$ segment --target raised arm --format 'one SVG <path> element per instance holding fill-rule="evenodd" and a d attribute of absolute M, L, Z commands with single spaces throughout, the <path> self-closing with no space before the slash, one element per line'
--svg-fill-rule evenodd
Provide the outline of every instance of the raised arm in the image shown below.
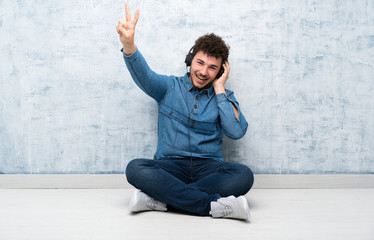
<path fill-rule="evenodd" d="M 117 32 L 119 35 L 120 40 L 123 46 L 123 51 L 125 55 L 129 55 L 133 54 L 136 50 L 136 46 L 134 40 L 135 32 L 135 28 L 139 18 L 140 9 L 137 9 L 135 15 L 133 19 L 132 20 L 129 7 L 127 2 L 125 5 L 126 22 L 120 20 L 117 26 L 116 27 Z"/>
<path fill-rule="evenodd" d="M 116 27 L 119 38 L 123 46 L 124 59 L 127 67 L 134 81 L 145 93 L 153 98 L 157 101 L 161 101 L 164 96 L 173 85 L 174 82 L 171 77 L 166 76 L 158 74 L 151 70 L 146 61 L 140 52 L 138 51 L 134 41 L 135 32 L 135 28 L 139 18 L 140 9 L 137 9 L 135 15 L 133 19 L 131 19 L 130 10 L 127 2 L 125 5 L 126 21 L 120 21 Z"/>

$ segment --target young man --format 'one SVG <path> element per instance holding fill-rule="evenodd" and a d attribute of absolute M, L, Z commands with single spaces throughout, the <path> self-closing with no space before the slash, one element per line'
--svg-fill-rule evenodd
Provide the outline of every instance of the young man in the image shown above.
<path fill-rule="evenodd" d="M 125 170 L 128 182 L 137 188 L 130 202 L 130 211 L 135 212 L 150 210 L 166 211 L 168 207 L 203 216 L 222 217 L 248 220 L 249 216 L 249 209 L 245 195 L 253 185 L 253 173 L 248 167 L 242 164 L 230 162 L 224 162 L 222 151 L 222 142 L 223 134 L 234 139 L 239 139 L 245 134 L 248 125 L 232 92 L 224 88 L 230 69 L 228 61 L 229 48 L 222 39 L 214 34 L 208 34 L 197 39 L 194 46 L 186 57 L 185 63 L 190 67 L 190 72 L 181 77 L 158 75 L 150 69 L 134 42 L 135 29 L 139 16 L 139 8 L 135 14 L 134 19 L 131 19 L 129 8 L 126 3 L 126 22 L 119 21 L 117 29 L 123 48 L 123 57 L 134 81 L 145 93 L 157 101 L 158 105 L 158 144 L 154 159 L 135 159 L 130 162 Z"/>

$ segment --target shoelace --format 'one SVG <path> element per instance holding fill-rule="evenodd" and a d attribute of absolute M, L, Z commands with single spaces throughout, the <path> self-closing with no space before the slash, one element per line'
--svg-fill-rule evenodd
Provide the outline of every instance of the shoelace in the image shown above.
<path fill-rule="evenodd" d="M 149 208 L 154 210 L 157 209 L 158 204 L 157 203 L 157 202 L 153 200 L 150 200 L 146 202 L 146 206 Z"/>
<path fill-rule="evenodd" d="M 222 214 L 223 216 L 227 216 L 231 214 L 233 211 L 231 207 L 227 205 L 222 204 L 223 206 L 222 210 Z"/>
<path fill-rule="evenodd" d="M 152 199 L 148 201 L 147 200 L 146 205 L 147 207 L 153 210 L 164 211 L 166 211 L 166 208 L 160 205 L 159 206 L 159 202 L 155 200 Z"/>

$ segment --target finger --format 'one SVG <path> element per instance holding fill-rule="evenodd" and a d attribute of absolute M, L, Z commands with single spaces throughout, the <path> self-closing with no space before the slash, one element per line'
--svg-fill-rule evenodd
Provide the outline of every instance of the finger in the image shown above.
<path fill-rule="evenodd" d="M 117 26 L 116 27 L 118 33 L 120 33 L 120 29 L 121 30 L 124 23 L 122 22 L 124 21 L 119 21 Z"/>
<path fill-rule="evenodd" d="M 124 33 L 122 31 L 124 30 L 119 26 L 116 27 L 117 33 L 120 35 Z"/>
<path fill-rule="evenodd" d="M 222 65 L 222 66 L 226 71 L 227 67 L 227 62 L 224 62 Z"/>
<path fill-rule="evenodd" d="M 136 25 L 138 21 L 140 12 L 140 9 L 137 9 L 133 20 L 133 24 Z"/>
<path fill-rule="evenodd" d="M 120 27 L 123 27 L 125 24 L 125 22 L 120 20 L 118 23 L 119 28 Z"/>
<path fill-rule="evenodd" d="M 230 68 L 228 61 L 226 61 L 223 65 L 225 70 L 228 70 L 229 72 Z"/>
<path fill-rule="evenodd" d="M 125 22 L 124 24 L 121 20 L 117 26 L 117 30 L 118 34 L 122 35 L 126 34 Z"/>
<path fill-rule="evenodd" d="M 131 20 L 131 16 L 128 4 L 126 1 L 125 6 L 126 20 L 126 22 L 130 22 Z"/>

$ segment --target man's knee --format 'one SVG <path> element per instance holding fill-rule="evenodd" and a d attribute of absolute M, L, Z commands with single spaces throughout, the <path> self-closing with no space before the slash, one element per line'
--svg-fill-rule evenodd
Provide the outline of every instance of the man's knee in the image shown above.
<path fill-rule="evenodd" d="M 238 186 L 239 184 L 242 192 L 241 196 L 242 195 L 244 195 L 252 188 L 254 181 L 254 175 L 251 169 L 247 166 L 243 164 L 239 164 L 237 170 L 239 174 L 238 175 Z"/>
<path fill-rule="evenodd" d="M 126 175 L 130 175 L 134 172 L 135 172 L 138 167 L 138 162 L 139 162 L 138 160 L 140 159 L 134 159 L 132 160 L 127 164 L 126 171 L 125 170 Z"/>
<path fill-rule="evenodd" d="M 254 183 L 254 175 L 252 171 L 248 166 L 244 166 L 244 169 L 243 170 L 245 173 L 247 184 L 247 190 L 248 188 L 247 192 L 251 189 Z"/>
<path fill-rule="evenodd" d="M 137 181 L 137 180 L 142 173 L 141 174 L 144 165 L 150 159 L 134 159 L 129 162 L 126 168 L 126 170 L 125 172 L 127 180 L 130 184 L 135 185 Z"/>

